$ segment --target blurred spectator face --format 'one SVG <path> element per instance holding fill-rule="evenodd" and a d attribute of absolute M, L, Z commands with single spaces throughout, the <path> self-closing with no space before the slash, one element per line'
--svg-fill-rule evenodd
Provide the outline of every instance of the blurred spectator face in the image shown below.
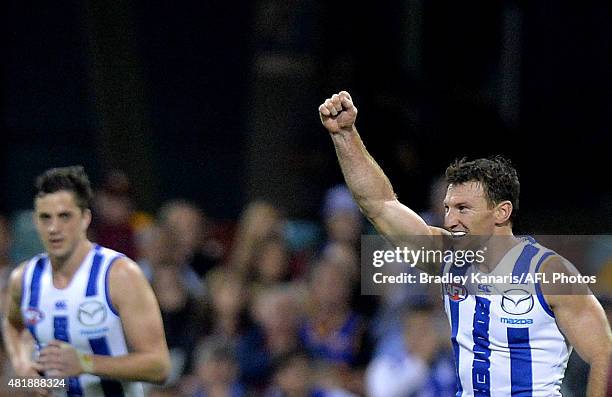
<path fill-rule="evenodd" d="M 261 293 L 256 300 L 254 317 L 269 334 L 276 334 L 280 333 L 287 334 L 292 334 L 296 332 L 299 315 L 299 308 L 296 299 L 293 294 L 289 291 L 275 289 L 267 291 Z"/>
<path fill-rule="evenodd" d="M 211 289 L 210 294 L 215 312 L 221 315 L 228 316 L 237 316 L 243 308 L 244 302 L 244 285 L 238 278 L 230 274 L 224 274 L 219 276 L 211 282 Z"/>
<path fill-rule="evenodd" d="M 181 249 L 192 252 L 198 249 L 200 245 L 202 236 L 202 228 L 203 218 L 201 213 L 197 208 L 183 207 L 177 207 L 168 214 L 167 221 L 167 226 L 172 233 L 174 242 L 178 244 L 178 248 Z"/>
<path fill-rule="evenodd" d="M 351 244 L 355 244 L 359 239 L 361 232 L 361 217 L 359 209 L 354 201 L 348 188 L 344 185 L 338 185 L 328 190 L 325 196 L 323 207 L 323 212 L 328 238 L 331 241 Z"/>
<path fill-rule="evenodd" d="M 281 281 L 287 276 L 289 270 L 288 267 L 289 255 L 286 247 L 282 240 L 277 238 L 269 239 L 263 243 L 255 260 L 255 267 L 259 275 L 260 281 L 268 284 Z"/>
<path fill-rule="evenodd" d="M 126 196 L 115 195 L 106 191 L 102 191 L 97 194 L 95 202 L 96 206 L 96 216 L 99 217 L 102 222 L 113 225 L 126 224 L 130 222 L 131 208 L 131 204 L 129 200 Z"/>
<path fill-rule="evenodd" d="M 292 358 L 275 373 L 275 382 L 284 394 L 282 395 L 293 396 L 307 396 L 309 387 L 311 382 L 311 371 L 307 357 L 299 355 Z"/>
<path fill-rule="evenodd" d="M 129 179 L 123 171 L 115 170 L 107 175 L 101 191 L 97 192 L 95 199 L 96 216 L 99 217 L 102 222 L 114 225 L 129 223 L 132 209 L 131 201 L 129 197 L 130 185 Z"/>
<path fill-rule="evenodd" d="M 213 358 L 199 366 L 198 370 L 198 374 L 203 384 L 207 385 L 220 384 L 228 385 L 232 383 L 236 376 L 237 372 L 236 365 L 234 361 L 228 358 Z"/>
<path fill-rule="evenodd" d="M 350 275 L 352 282 L 357 279 L 359 271 L 359 258 L 353 245 L 345 244 L 347 243 L 333 242 L 335 243 L 328 244 L 322 254 L 322 259 L 326 262 L 333 263 L 343 267 L 346 272 Z"/>
<path fill-rule="evenodd" d="M 191 256 L 201 248 L 203 235 L 203 228 L 204 218 L 202 212 L 194 205 L 190 203 L 182 201 L 172 201 L 165 204 L 160 211 L 160 225 L 163 230 L 163 234 L 172 257 L 172 262 L 177 265 L 181 265 L 189 260 Z"/>
<path fill-rule="evenodd" d="M 237 366 L 234 354 L 229 346 L 219 341 L 213 339 L 203 343 L 198 349 L 197 358 L 197 366 L 196 371 L 201 383 L 206 387 L 223 385 L 228 386 L 234 382 L 237 376 Z"/>
<path fill-rule="evenodd" d="M 263 238 L 277 231 L 281 218 L 280 211 L 271 204 L 261 201 L 257 201 L 249 204 L 242 216 L 240 228 L 241 238 Z"/>
<path fill-rule="evenodd" d="M 345 307 L 349 302 L 351 277 L 340 265 L 324 262 L 320 262 L 314 270 L 311 282 L 311 290 L 318 305 L 322 308 L 332 308 Z"/>
<path fill-rule="evenodd" d="M 357 213 L 346 211 L 341 211 L 326 219 L 326 226 L 329 240 L 331 241 L 350 244 L 354 244 L 359 240 L 361 233 L 361 218 Z"/>
<path fill-rule="evenodd" d="M 404 325 L 404 339 L 407 346 L 411 353 L 417 356 L 427 362 L 431 362 L 443 344 L 443 335 L 447 330 L 440 327 L 436 320 L 438 314 L 433 310 L 428 309 L 426 310 L 417 310 L 408 314 L 405 318 Z"/>

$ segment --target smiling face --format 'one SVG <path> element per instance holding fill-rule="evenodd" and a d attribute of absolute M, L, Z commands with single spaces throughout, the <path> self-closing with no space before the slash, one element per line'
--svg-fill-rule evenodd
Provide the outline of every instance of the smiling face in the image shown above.
<path fill-rule="evenodd" d="M 491 205 L 485 194 L 482 184 L 478 182 L 472 181 L 459 184 L 449 184 L 444 202 L 445 211 L 444 224 L 445 228 L 451 232 L 454 237 L 461 237 L 465 235 L 471 235 L 488 236 L 494 234 L 497 222 L 495 206 Z"/>
<path fill-rule="evenodd" d="M 76 203 L 74 194 L 66 190 L 61 190 L 56 192 L 47 194 L 40 196 L 35 199 L 35 224 L 41 240 L 47 252 L 52 260 L 57 260 L 64 261 L 71 257 L 80 243 L 87 241 L 86 232 L 91 220 L 91 213 L 89 209 L 81 209 Z"/>

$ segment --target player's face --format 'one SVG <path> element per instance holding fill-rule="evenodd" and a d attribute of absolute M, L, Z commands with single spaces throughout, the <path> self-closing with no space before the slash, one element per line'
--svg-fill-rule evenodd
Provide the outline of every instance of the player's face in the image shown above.
<path fill-rule="evenodd" d="M 35 222 L 38 233 L 45 248 L 51 258 L 66 259 L 70 257 L 75 250 L 78 244 L 86 239 L 86 231 L 92 218 L 89 209 L 83 210 L 77 206 L 73 192 L 66 191 L 60 191 L 35 198 Z"/>
<path fill-rule="evenodd" d="M 469 235 L 476 236 L 488 236 L 494 233 L 495 226 L 494 209 L 489 207 L 489 204 L 482 186 L 479 182 L 468 182 L 455 185 L 449 184 L 444 202 L 445 212 L 444 224 L 445 228 L 451 232 L 453 236 L 458 238 Z"/>

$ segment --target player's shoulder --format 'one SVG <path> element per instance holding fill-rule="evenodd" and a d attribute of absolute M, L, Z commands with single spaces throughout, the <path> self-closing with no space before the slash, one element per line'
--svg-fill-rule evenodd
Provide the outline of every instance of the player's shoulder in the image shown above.
<path fill-rule="evenodd" d="M 113 281 L 119 281 L 130 280 L 134 278 L 138 278 L 143 276 L 143 273 L 139 265 L 132 260 L 126 256 L 122 255 L 117 257 L 113 260 L 112 264 L 109 270 L 109 280 L 112 284 Z"/>
<path fill-rule="evenodd" d="M 8 285 L 11 292 L 10 292 L 14 297 L 21 296 L 25 272 L 27 267 L 31 260 L 27 260 L 29 261 L 24 261 L 17 265 L 10 273 L 8 281 Z"/>

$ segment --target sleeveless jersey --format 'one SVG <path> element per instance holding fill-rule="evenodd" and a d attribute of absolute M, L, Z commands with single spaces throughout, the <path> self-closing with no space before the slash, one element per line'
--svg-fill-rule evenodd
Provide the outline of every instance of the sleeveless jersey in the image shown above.
<path fill-rule="evenodd" d="M 559 391 L 569 356 L 572 349 L 557 326 L 554 315 L 545 300 L 539 283 L 519 281 L 528 279 L 527 274 L 535 275 L 544 260 L 555 253 L 536 243 L 532 238 L 528 237 L 509 250 L 491 273 L 479 273 L 475 266 L 468 265 L 461 267 L 448 263 L 443 268 L 444 273 L 460 276 L 468 276 L 468 282 L 464 285 L 449 283 L 444 286 L 444 304 L 451 328 L 451 337 L 457 373 L 457 397 L 477 396 L 511 397 L 539 397 L 562 396 Z M 477 283 L 482 278 L 472 277 L 472 273 L 489 276 L 512 275 L 509 283 Z"/>
<path fill-rule="evenodd" d="M 109 271 L 114 261 L 124 255 L 95 244 L 81 264 L 67 287 L 59 290 L 53 286 L 51 264 L 46 254 L 39 255 L 31 259 L 26 265 L 23 278 L 21 308 L 24 323 L 34 338 L 39 350 L 54 339 L 67 342 L 81 352 L 99 355 L 119 356 L 127 354 L 128 350 L 119 316 L 110 299 L 108 287 L 108 279 Z M 66 396 L 99 397 L 140 397 L 144 395 L 141 383 L 105 379 L 89 374 L 84 374 L 78 377 L 68 378 Z"/>

